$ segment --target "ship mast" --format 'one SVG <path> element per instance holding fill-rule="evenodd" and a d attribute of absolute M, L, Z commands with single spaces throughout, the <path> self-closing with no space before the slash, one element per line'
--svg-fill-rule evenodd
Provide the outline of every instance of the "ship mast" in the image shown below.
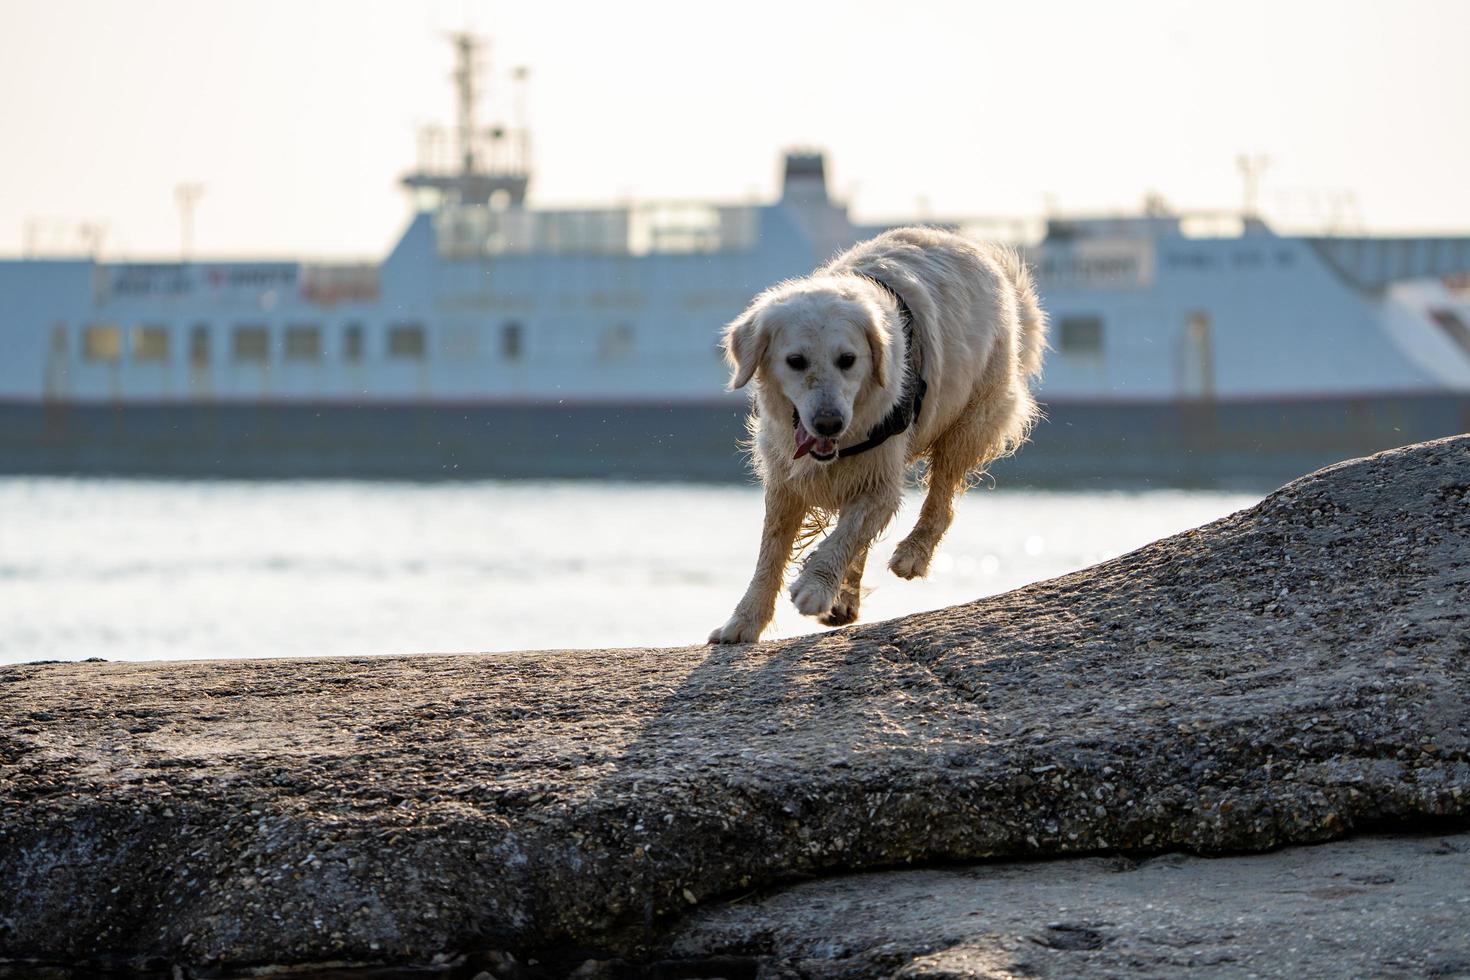
<path fill-rule="evenodd" d="M 189 262 L 192 257 L 193 247 L 194 213 L 198 201 L 203 191 L 203 185 L 199 183 L 179 183 L 174 190 L 180 213 L 181 251 L 181 262 Z"/>
<path fill-rule="evenodd" d="M 458 139 L 463 173 L 469 174 L 477 171 L 477 162 L 475 158 L 475 117 L 477 56 L 482 45 L 480 40 L 467 33 L 451 35 L 456 51 L 456 67 L 453 77 L 455 82 L 458 105 Z"/>
<path fill-rule="evenodd" d="M 440 127 L 426 127 L 421 135 L 419 166 L 401 180 L 410 190 L 430 192 L 437 206 L 454 205 L 484 206 L 495 203 L 513 206 L 523 205 L 530 176 L 527 147 L 529 142 L 523 119 L 515 129 L 503 125 L 479 126 L 478 111 L 483 92 L 480 82 L 485 40 L 461 31 L 449 36 L 455 52 L 455 69 L 452 74 L 456 95 L 455 144 L 452 155 L 446 153 L 444 134 Z M 524 78 L 524 71 L 517 71 L 518 82 Z"/>
<path fill-rule="evenodd" d="M 1258 201 L 1259 186 L 1264 172 L 1272 161 L 1267 154 L 1239 154 L 1236 163 L 1242 177 L 1242 200 L 1241 217 L 1245 220 L 1259 220 Z"/>

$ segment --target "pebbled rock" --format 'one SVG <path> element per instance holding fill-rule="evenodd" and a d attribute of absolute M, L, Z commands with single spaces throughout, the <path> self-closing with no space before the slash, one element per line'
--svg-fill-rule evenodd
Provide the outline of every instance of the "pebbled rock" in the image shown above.
<path fill-rule="evenodd" d="M 797 886 L 760 899 L 708 907 L 677 928 L 664 953 L 665 962 L 699 964 L 743 958 L 766 975 L 838 980 L 879 976 L 931 980 L 1025 977 L 1233 976 L 1271 977 L 1470 976 L 1470 892 L 1470 834 L 1435 837 L 1368 837 L 1228 859 L 1169 854 L 1139 860 L 1093 857 L 1041 862 L 1001 862 L 950 869 L 897 871 L 852 875 Z"/>
<path fill-rule="evenodd" d="M 1290 484 L 1255 508 L 1073 575 L 950 609 L 810 637 L 734 649 L 622 650 L 346 660 L 0 666 L 0 956 L 73 963 L 174 964 L 217 971 L 257 963 L 430 963 L 435 955 L 502 949 L 547 969 L 656 956 L 678 917 L 713 900 L 807 877 L 925 862 L 1129 852 L 1258 850 L 1470 814 L 1470 437 L 1454 437 L 1332 467 Z M 1065 927 L 1034 946 L 1053 950 L 1094 937 Z"/>

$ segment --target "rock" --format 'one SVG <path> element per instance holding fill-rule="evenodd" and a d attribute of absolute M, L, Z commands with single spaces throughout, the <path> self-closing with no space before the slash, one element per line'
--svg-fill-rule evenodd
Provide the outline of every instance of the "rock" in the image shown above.
<path fill-rule="evenodd" d="M 1447 837 L 1367 837 L 1261 855 L 1217 859 L 1170 854 L 1136 862 L 1094 857 L 1042 862 L 1001 862 L 957 868 L 850 875 L 794 887 L 760 900 L 706 908 L 677 928 L 664 953 L 670 962 L 709 963 L 736 950 L 768 974 L 834 979 L 888 976 L 914 978 L 1178 976 L 1184 974 L 1273 977 L 1336 976 L 1470 976 L 1470 892 L 1470 833 Z"/>
<path fill-rule="evenodd" d="M 0 956 L 64 963 L 179 964 L 218 971 L 249 963 L 428 963 L 439 952 L 467 955 L 466 970 L 507 975 L 479 951 L 503 950 L 518 971 L 569 972 L 585 962 L 663 958 L 681 917 L 755 890 L 815 877 L 912 863 L 1094 854 L 1236 853 L 1466 817 L 1470 804 L 1470 437 L 1455 437 L 1336 466 L 1296 481 L 1252 509 L 1073 575 L 938 612 L 761 646 L 338 660 L 0 666 Z M 1026 926 L 1037 956 L 1110 956 L 1107 928 L 1060 911 Z M 982 944 L 931 967 L 944 971 L 1010 954 Z"/>

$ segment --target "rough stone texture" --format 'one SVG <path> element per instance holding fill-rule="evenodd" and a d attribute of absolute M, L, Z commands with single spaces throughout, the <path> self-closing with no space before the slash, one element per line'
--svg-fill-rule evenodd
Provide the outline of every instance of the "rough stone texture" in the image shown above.
<path fill-rule="evenodd" d="M 1107 852 L 1240 852 L 1470 814 L 1470 437 L 1455 437 L 1333 467 L 1291 484 L 1255 508 L 1076 574 L 951 609 L 800 639 L 732 649 L 626 650 L 353 660 L 0 666 L 0 955 L 62 961 L 168 962 L 217 969 L 266 962 L 427 962 L 438 953 L 496 948 L 554 965 L 592 958 L 657 956 L 680 912 L 795 878 L 924 862 Z"/>
<path fill-rule="evenodd" d="M 895 975 L 900 978 L 1022 977 L 1243 976 L 1277 977 L 1470 976 L 1470 834 L 1400 838 L 1368 837 L 1259 855 L 1204 859 L 1175 853 L 1138 860 L 1117 856 L 852 875 L 801 885 L 767 898 L 702 909 L 679 929 L 665 952 L 670 960 L 740 964 L 768 975 L 832 979 Z"/>

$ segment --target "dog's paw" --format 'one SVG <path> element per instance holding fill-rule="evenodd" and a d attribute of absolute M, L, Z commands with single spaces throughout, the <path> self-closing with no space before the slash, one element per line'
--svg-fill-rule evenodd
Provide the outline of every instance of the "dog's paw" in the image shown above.
<path fill-rule="evenodd" d="M 889 563 L 889 568 L 896 575 L 905 579 L 924 577 L 928 572 L 932 553 L 930 549 L 914 542 L 912 539 L 906 539 L 898 545 Z"/>
<path fill-rule="evenodd" d="M 828 613 L 835 605 L 838 597 L 836 587 L 823 581 L 817 576 L 808 571 L 800 575 L 790 588 L 789 592 L 792 602 L 803 615 L 818 616 Z"/>
<path fill-rule="evenodd" d="M 860 596 L 854 593 L 844 591 L 830 609 L 817 620 L 824 625 L 835 627 L 849 625 L 858 619 L 860 603 Z"/>
<path fill-rule="evenodd" d="M 757 624 L 735 615 L 725 624 L 711 632 L 708 639 L 708 644 L 732 644 L 757 642 L 763 627 Z"/>

